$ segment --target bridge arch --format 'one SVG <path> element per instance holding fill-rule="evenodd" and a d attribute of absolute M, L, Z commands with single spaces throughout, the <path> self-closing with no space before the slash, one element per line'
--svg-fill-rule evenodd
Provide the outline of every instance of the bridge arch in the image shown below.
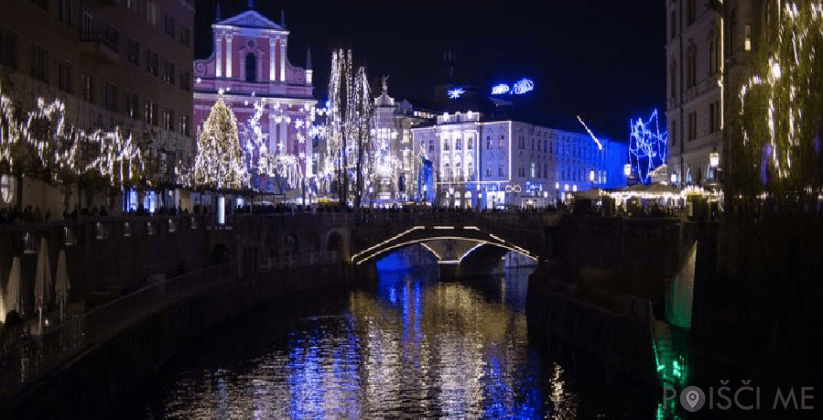
<path fill-rule="evenodd" d="M 453 226 L 416 226 L 380 242 L 352 255 L 351 261 L 358 265 L 409 245 L 420 244 L 428 248 L 437 256 L 441 263 L 459 263 L 467 255 L 471 254 L 475 249 L 485 245 L 489 245 L 520 253 L 536 261 L 540 259 L 536 254 L 504 238 L 482 230 L 474 226 L 457 227 Z M 443 255 L 439 255 L 435 244 L 441 241 L 459 241 L 472 244 L 460 252 L 459 258 L 455 259 L 443 260 Z"/>

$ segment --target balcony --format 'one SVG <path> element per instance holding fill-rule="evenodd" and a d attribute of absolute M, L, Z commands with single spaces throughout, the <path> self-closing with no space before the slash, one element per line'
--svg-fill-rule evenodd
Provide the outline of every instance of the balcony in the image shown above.
<path fill-rule="evenodd" d="M 108 25 L 104 25 L 103 29 L 91 30 L 82 30 L 80 33 L 80 52 L 95 60 L 106 63 L 116 63 L 120 61 L 119 48 L 119 31 Z"/>

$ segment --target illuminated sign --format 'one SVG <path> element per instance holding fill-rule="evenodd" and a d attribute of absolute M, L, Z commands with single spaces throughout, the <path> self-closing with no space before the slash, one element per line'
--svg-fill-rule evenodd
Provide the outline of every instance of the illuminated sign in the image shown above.
<path fill-rule="evenodd" d="M 534 82 L 530 79 L 524 78 L 513 84 L 511 88 L 506 84 L 502 84 L 495 85 L 492 89 L 492 95 L 497 95 L 506 94 L 506 93 L 519 95 L 524 94 L 534 89 Z"/>
<path fill-rule="evenodd" d="M 508 92 L 510 90 L 508 85 L 504 84 L 500 84 L 495 86 L 492 88 L 492 95 L 504 94 Z"/>
<path fill-rule="evenodd" d="M 448 91 L 448 94 L 449 98 L 454 99 L 459 98 L 463 94 L 465 93 L 464 89 L 457 87 L 459 88 L 454 88 Z"/>
<path fill-rule="evenodd" d="M 530 91 L 534 89 L 534 84 L 532 80 L 523 78 L 514 85 L 513 90 L 514 94 L 523 94 Z"/>

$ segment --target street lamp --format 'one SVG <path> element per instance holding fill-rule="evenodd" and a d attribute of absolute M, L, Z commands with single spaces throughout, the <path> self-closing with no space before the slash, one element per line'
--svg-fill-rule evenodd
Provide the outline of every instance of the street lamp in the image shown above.
<path fill-rule="evenodd" d="M 623 172 L 626 177 L 628 177 L 631 175 L 632 171 L 632 167 L 630 162 L 628 161 L 624 164 L 623 168 Z"/>
<path fill-rule="evenodd" d="M 719 153 L 714 146 L 709 156 L 710 164 L 710 165 L 713 169 L 713 170 L 717 168 L 719 164 Z"/>
<path fill-rule="evenodd" d="M 595 172 L 594 170 L 590 170 L 589 175 L 589 179 L 591 183 L 594 183 L 595 177 Z"/>

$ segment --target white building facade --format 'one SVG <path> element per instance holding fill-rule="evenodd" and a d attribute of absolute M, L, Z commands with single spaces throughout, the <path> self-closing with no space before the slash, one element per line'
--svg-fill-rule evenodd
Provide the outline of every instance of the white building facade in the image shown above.
<path fill-rule="evenodd" d="M 569 132 L 511 120 L 483 121 L 479 112 L 445 113 L 437 117 L 437 123 L 431 126 L 412 129 L 416 147 L 426 152 L 426 157 L 434 163 L 437 189 L 436 196 L 442 206 L 471 208 L 479 206 L 483 208 L 522 207 L 544 207 L 565 199 L 567 193 L 595 188 L 611 188 L 626 184 L 621 171 L 627 157 L 627 145 L 599 138 L 602 148 L 587 134 Z"/>
<path fill-rule="evenodd" d="M 737 92 L 734 88 L 745 75 L 748 58 L 763 27 L 776 17 L 780 4 L 778 0 L 729 0 L 716 2 L 718 7 L 712 7 L 712 2 L 693 0 L 666 0 L 667 38 L 666 44 L 667 76 L 667 116 L 669 147 L 668 166 L 672 181 L 680 186 L 699 185 L 716 179 L 708 158 L 715 149 L 719 154 L 719 167 L 723 168 L 727 156 L 724 140 L 728 103 Z"/>

